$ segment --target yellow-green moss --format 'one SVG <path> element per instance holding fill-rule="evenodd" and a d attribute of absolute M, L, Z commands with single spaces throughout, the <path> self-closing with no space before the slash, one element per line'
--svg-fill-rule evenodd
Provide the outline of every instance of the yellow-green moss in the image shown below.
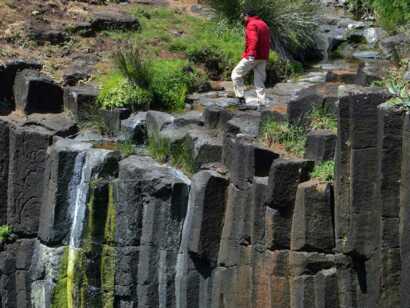
<path fill-rule="evenodd" d="M 67 293 L 67 275 L 68 253 L 68 247 L 66 247 L 61 261 L 60 264 L 59 275 L 55 286 L 53 291 L 51 304 L 52 302 L 52 307 L 61 308 L 68 308 Z"/>

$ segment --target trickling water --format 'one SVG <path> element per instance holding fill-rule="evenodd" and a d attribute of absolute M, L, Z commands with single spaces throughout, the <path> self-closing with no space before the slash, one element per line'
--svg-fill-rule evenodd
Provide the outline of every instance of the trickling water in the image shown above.
<path fill-rule="evenodd" d="M 87 154 L 84 152 L 80 152 L 77 156 L 75 160 L 74 171 L 73 176 L 70 182 L 70 187 L 75 187 L 75 189 L 71 191 L 71 195 L 69 201 L 73 208 L 69 209 L 73 212 L 72 219 L 72 224 L 70 234 L 69 247 L 74 249 L 80 247 L 81 238 L 82 232 L 83 222 L 85 215 L 86 206 L 88 191 L 89 183 L 91 174 L 87 174 Z"/>

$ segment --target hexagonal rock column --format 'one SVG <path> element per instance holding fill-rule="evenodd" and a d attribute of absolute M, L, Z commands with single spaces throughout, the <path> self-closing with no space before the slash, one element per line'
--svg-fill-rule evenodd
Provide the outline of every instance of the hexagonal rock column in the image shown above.
<path fill-rule="evenodd" d="M 335 210 L 336 244 L 338 251 L 345 253 L 352 253 L 367 258 L 372 256 L 379 245 L 380 229 L 380 212 L 375 199 L 375 191 L 377 175 L 377 145 L 378 117 L 377 106 L 388 100 L 389 95 L 381 89 L 375 88 L 367 88 L 351 85 L 353 86 L 340 86 L 339 91 L 338 116 L 338 136 L 336 156 Z"/>
<path fill-rule="evenodd" d="M 24 70 L 17 73 L 14 85 L 14 94 L 16 106 L 16 110 L 24 114 L 39 113 L 59 113 L 63 111 L 63 89 L 51 79 L 45 75 L 37 71 L 31 70 Z"/>
<path fill-rule="evenodd" d="M 406 112 L 403 128 L 402 160 L 400 187 L 400 241 L 401 263 L 400 301 L 402 306 L 405 307 L 410 305 L 410 295 L 408 291 L 410 286 L 410 141 L 410 113 Z"/>
<path fill-rule="evenodd" d="M 308 251 L 331 252 L 335 245 L 334 238 L 333 213 L 333 203 L 332 188 L 330 184 L 326 183 L 320 183 L 315 181 L 311 181 L 300 184 L 297 191 L 294 212 L 292 221 L 291 246 L 291 250 Z"/>
<path fill-rule="evenodd" d="M 64 89 L 64 109 L 72 114 L 74 118 L 78 121 L 85 120 L 95 111 L 93 107 L 95 106 L 98 93 L 98 89 L 92 86 L 85 86 L 68 87 Z"/>
<path fill-rule="evenodd" d="M 0 65 L 0 85 L 1 83 L 0 92 L 0 102 L 2 103 L 0 109 L 0 114 L 7 114 L 14 109 L 14 100 L 13 87 L 16 75 L 20 71 L 26 69 L 31 69 L 40 70 L 42 67 L 42 65 L 36 62 L 26 61 L 16 59 L 7 62 L 4 64 Z"/>
<path fill-rule="evenodd" d="M 185 219 L 176 267 L 176 307 L 192 307 L 205 308 L 210 306 L 212 281 L 211 275 L 216 266 L 221 238 L 226 204 L 226 191 L 229 183 L 226 178 L 213 171 L 201 171 L 193 176 L 186 219 Z"/>
<path fill-rule="evenodd" d="M 7 223 L 12 226 L 15 231 L 23 234 L 32 236 L 36 234 L 38 230 L 41 202 L 42 204 L 42 196 L 47 154 L 47 149 L 52 140 L 53 132 L 42 127 L 37 126 L 27 127 L 18 127 L 10 131 L 10 145 L 8 192 L 8 200 Z"/>
<path fill-rule="evenodd" d="M 138 304 L 138 307 L 158 307 L 175 306 L 175 277 L 178 251 L 180 244 L 182 228 L 186 213 L 190 181 L 177 170 L 161 165 L 150 158 L 132 156 L 120 162 L 119 179 L 115 186 L 115 193 L 117 201 L 116 223 L 117 261 L 118 266 L 115 275 L 115 300 L 119 307 L 130 307 Z"/>
<path fill-rule="evenodd" d="M 304 158 L 308 159 L 313 160 L 317 163 L 324 161 L 334 160 L 336 144 L 337 137 L 335 133 L 329 130 L 313 130 L 307 135 L 307 139 L 306 141 Z"/>
<path fill-rule="evenodd" d="M 291 252 L 289 255 L 290 283 L 290 307 L 294 308 L 313 307 L 311 308 L 334 307 L 339 307 L 338 300 L 338 288 L 335 264 L 335 256 L 320 253 L 304 252 Z"/>
<path fill-rule="evenodd" d="M 290 249 L 290 241 L 292 220 L 298 184 L 308 180 L 310 172 L 313 168 L 315 162 L 306 160 L 293 160 L 277 159 L 272 165 L 269 176 L 269 183 L 265 197 L 265 201 L 268 206 L 266 210 L 265 234 L 266 246 L 269 249 Z"/>
<path fill-rule="evenodd" d="M 401 109 L 387 103 L 379 106 L 378 111 L 379 115 L 378 128 L 378 141 L 377 145 L 378 151 L 378 171 L 376 193 L 376 201 L 381 212 L 380 250 L 381 256 L 381 284 L 380 305 L 383 307 L 391 307 L 400 306 L 400 247 L 399 243 L 400 207 L 400 184 L 402 161 L 402 147 L 403 123 L 405 112 Z"/>
<path fill-rule="evenodd" d="M 5 225 L 7 221 L 7 202 L 8 180 L 9 158 L 9 132 L 11 124 L 7 118 L 0 118 L 0 225 Z"/>

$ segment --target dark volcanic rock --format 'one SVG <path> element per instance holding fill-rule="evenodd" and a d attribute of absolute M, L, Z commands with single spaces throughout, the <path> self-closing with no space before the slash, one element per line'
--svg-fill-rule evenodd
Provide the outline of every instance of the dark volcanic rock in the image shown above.
<path fill-rule="evenodd" d="M 76 87 L 69 87 L 64 89 L 64 107 L 65 111 L 69 111 L 77 121 L 85 120 L 89 117 L 91 113 L 95 111 L 96 100 L 98 95 L 98 89 L 92 86 L 78 86 Z"/>
<path fill-rule="evenodd" d="M 32 40 L 36 41 L 39 44 L 43 44 L 47 42 L 53 44 L 62 44 L 68 40 L 69 38 L 68 34 L 62 29 L 54 28 L 47 24 L 43 23 L 35 23 L 31 22 L 26 29 L 28 37 Z"/>
<path fill-rule="evenodd" d="M 7 222 L 17 232 L 27 235 L 35 235 L 38 230 L 43 184 L 45 179 L 46 151 L 52 139 L 53 133 L 45 128 L 36 126 L 30 127 L 18 127 L 10 131 L 10 145 L 8 195 L 8 203 Z"/>
<path fill-rule="evenodd" d="M 130 15 L 125 13 L 112 11 L 108 10 L 104 10 L 106 11 L 95 12 L 91 18 L 90 25 L 91 29 L 95 32 L 106 30 L 137 30 L 140 28 L 140 24 L 138 20 L 134 17 Z"/>
<path fill-rule="evenodd" d="M 5 118 L 0 118 L 0 179 L 0 225 L 5 225 L 7 222 L 7 202 L 8 180 L 9 158 L 9 135 L 11 123 Z"/>
<path fill-rule="evenodd" d="M 26 69 L 33 69 L 40 70 L 42 67 L 42 65 L 36 62 L 20 60 L 17 59 L 9 61 L 4 64 L 0 65 L 0 85 L 1 83 L 0 92 L 0 115 L 8 114 L 10 112 L 14 109 L 14 99 L 13 88 L 14 82 L 17 72 Z"/>
<path fill-rule="evenodd" d="M 193 176 L 187 215 L 183 229 L 181 243 L 176 268 L 176 291 L 180 307 L 207 307 L 207 303 L 206 298 L 210 298 L 211 294 L 209 288 L 212 270 L 215 268 L 218 256 L 224 218 L 226 198 L 226 192 L 229 180 L 213 171 L 202 171 Z"/>
<path fill-rule="evenodd" d="M 336 204 L 335 209 L 336 241 L 337 249 L 346 253 L 353 252 L 363 256 L 371 255 L 377 245 L 379 230 L 379 220 L 380 210 L 375 207 L 375 187 L 374 182 L 377 176 L 377 137 L 378 117 L 377 106 L 385 102 L 390 96 L 381 89 L 373 88 L 366 88 L 358 86 L 341 86 L 340 91 L 340 98 L 338 106 L 338 137 L 336 155 L 336 179 L 335 196 Z"/>
<path fill-rule="evenodd" d="M 313 130 L 307 135 L 307 139 L 306 141 L 304 158 L 312 160 L 316 163 L 321 163 L 319 162 L 325 161 L 334 160 L 336 144 L 337 137 L 335 133 L 331 131 L 327 130 Z"/>
<path fill-rule="evenodd" d="M 125 138 L 137 144 L 143 144 L 147 142 L 147 137 L 146 122 L 147 112 L 138 112 L 138 113 L 131 115 L 128 119 L 121 121 L 121 129 L 123 133 Z"/>
<path fill-rule="evenodd" d="M 38 71 L 28 70 L 23 70 L 17 74 L 14 86 L 14 91 L 16 107 L 17 110 L 25 114 L 38 113 L 59 113 L 63 111 L 63 90 L 52 80 L 43 74 L 39 73 Z"/>
<path fill-rule="evenodd" d="M 134 268 L 126 282 L 120 279 L 125 274 L 123 270 L 116 272 L 116 286 L 123 291 L 122 296 L 118 296 L 118 301 L 128 302 L 130 306 L 137 303 L 142 307 L 153 307 L 158 306 L 160 302 L 167 306 L 175 306 L 175 266 L 180 242 L 183 223 L 186 213 L 190 181 L 174 169 L 160 165 L 150 158 L 132 156 L 120 162 L 119 180 L 116 187 L 117 203 L 116 226 L 117 224 L 116 240 L 120 248 L 117 258 L 119 265 L 131 261 L 130 256 L 137 256 L 132 260 Z M 134 275 L 136 270 L 139 275 Z M 139 250 L 137 255 L 135 249 Z"/>
<path fill-rule="evenodd" d="M 292 223 L 291 244 L 291 250 L 331 252 L 335 245 L 334 240 L 333 211 L 333 202 L 332 189 L 329 184 L 322 184 L 315 182 L 305 182 L 298 186 Z"/>

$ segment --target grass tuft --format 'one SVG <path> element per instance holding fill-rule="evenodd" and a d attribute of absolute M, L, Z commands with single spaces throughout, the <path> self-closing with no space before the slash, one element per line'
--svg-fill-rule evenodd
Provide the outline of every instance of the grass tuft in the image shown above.
<path fill-rule="evenodd" d="M 0 241 L 6 241 L 9 237 L 13 231 L 11 226 L 6 225 L 2 225 L 1 227 L 0 225 Z"/>
<path fill-rule="evenodd" d="M 311 177 L 319 180 L 322 181 L 330 182 L 334 180 L 335 165 L 335 161 L 325 161 L 315 166 L 315 167 L 311 174 Z"/>

